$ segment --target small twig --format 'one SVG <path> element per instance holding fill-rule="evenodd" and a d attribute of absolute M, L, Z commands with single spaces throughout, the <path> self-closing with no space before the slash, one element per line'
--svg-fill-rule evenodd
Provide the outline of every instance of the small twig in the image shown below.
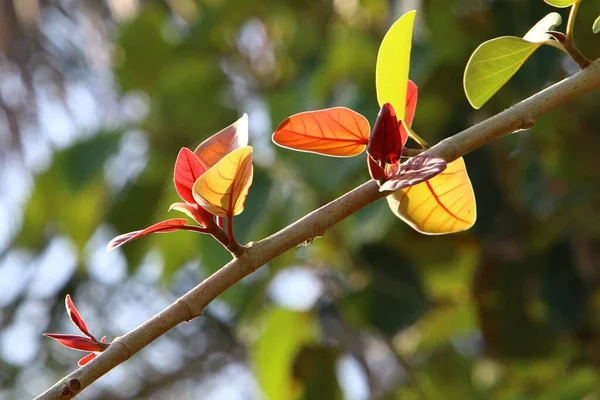
<path fill-rule="evenodd" d="M 577 47 L 574 42 L 574 26 L 577 13 L 580 5 L 580 1 L 575 1 L 571 7 L 570 13 L 568 18 L 566 30 L 566 36 L 565 41 L 561 43 L 565 50 L 574 61 L 578 64 L 581 69 L 585 69 L 592 64 L 591 60 L 584 56 Z"/>

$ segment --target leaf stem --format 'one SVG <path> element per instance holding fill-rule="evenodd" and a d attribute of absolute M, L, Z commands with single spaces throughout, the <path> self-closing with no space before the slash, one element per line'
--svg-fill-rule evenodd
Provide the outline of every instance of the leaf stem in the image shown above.
<path fill-rule="evenodd" d="M 417 134 L 412 129 L 404 120 L 402 120 L 402 124 L 406 130 L 408 134 L 408 136 L 415 140 L 422 148 L 424 150 L 428 149 L 431 147 L 427 141 L 422 138 Z"/>
<path fill-rule="evenodd" d="M 591 60 L 584 56 L 576 46 L 574 42 L 574 26 L 577 13 L 580 5 L 580 1 L 577 1 L 572 4 L 570 12 L 567 23 L 566 32 L 566 37 L 565 42 L 561 43 L 565 50 L 574 61 L 578 64 L 581 69 L 584 69 L 591 65 Z"/>
<path fill-rule="evenodd" d="M 233 215 L 227 215 L 227 233 L 229 244 L 227 248 L 235 257 L 239 257 L 244 251 L 245 247 L 239 245 L 236 241 L 234 236 L 233 227 Z"/>

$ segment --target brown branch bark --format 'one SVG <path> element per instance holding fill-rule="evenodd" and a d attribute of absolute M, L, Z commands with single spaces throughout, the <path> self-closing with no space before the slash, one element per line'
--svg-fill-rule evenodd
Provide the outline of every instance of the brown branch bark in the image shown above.
<path fill-rule="evenodd" d="M 157 338 L 181 322 L 188 321 L 200 315 L 206 306 L 221 293 L 274 258 L 309 239 L 324 235 L 329 228 L 369 204 L 384 197 L 388 193 L 381 193 L 375 181 L 369 181 L 322 207 L 312 212 L 293 224 L 262 240 L 248 245 L 246 250 L 240 257 L 233 260 L 164 310 L 134 330 L 114 341 L 104 353 L 58 382 L 36 399 L 70 399 L 103 375 L 136 353 Z M 600 60 L 596 60 L 586 69 L 542 91 L 506 110 L 433 146 L 424 153 L 440 156 L 450 162 L 490 142 L 510 133 L 533 126 L 536 119 L 562 104 L 592 90 L 600 88 Z"/>

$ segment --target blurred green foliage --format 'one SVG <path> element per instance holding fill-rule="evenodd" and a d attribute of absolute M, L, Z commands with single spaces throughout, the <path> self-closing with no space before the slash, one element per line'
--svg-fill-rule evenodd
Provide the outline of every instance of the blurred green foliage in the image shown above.
<path fill-rule="evenodd" d="M 537 120 L 534 127 L 491 144 L 465 157 L 478 201 L 478 222 L 469 232 L 444 237 L 420 236 L 390 214 L 384 201 L 373 204 L 344 221 L 310 245 L 299 247 L 276 259 L 250 279 L 241 282 L 219 297 L 232 310 L 231 332 L 248 350 L 246 359 L 267 399 L 335 399 L 343 397 L 335 366 L 343 354 L 349 354 L 361 365 L 373 399 L 593 399 L 599 391 L 600 339 L 600 130 L 600 93 L 590 93 Z M 255 177 L 243 214 L 236 219 L 235 231 L 241 242 L 261 239 L 368 179 L 365 158 L 334 159 L 277 148 L 269 143 L 271 131 L 286 117 L 298 112 L 332 106 L 347 106 L 365 115 L 372 123 L 377 115 L 374 72 L 377 49 L 388 26 L 408 7 L 418 6 L 411 73 L 420 90 L 414 129 L 432 144 L 504 109 L 572 73 L 574 66 L 555 49 L 541 48 L 481 110 L 471 110 L 462 89 L 462 75 L 469 56 L 480 43 L 500 35 L 522 35 L 551 8 L 541 0 L 522 1 L 428 0 L 412 2 L 376 0 L 299 2 L 291 0 L 208 0 L 193 2 L 143 2 L 138 14 L 115 29 L 114 72 L 121 93 L 143 93 L 149 104 L 148 116 L 136 127 L 145 131 L 149 146 L 146 168 L 119 190 L 111 190 L 102 167 L 119 149 L 122 132 L 101 132 L 55 154 L 49 168 L 35 178 L 35 186 L 24 211 L 24 221 L 12 246 L 42 251 L 54 235 L 67 235 L 80 251 L 79 265 L 84 266 L 83 248 L 99 225 L 110 227 L 115 234 L 143 228 L 168 217 L 166 209 L 177 197 L 172 184 L 173 164 L 180 146 L 192 147 L 235 120 L 242 111 L 250 112 L 251 142 L 256 148 Z M 230 260 L 227 252 L 209 238 L 185 231 L 143 238 L 122 248 L 132 275 L 152 249 L 163 257 L 162 281 L 166 292 L 185 263 L 198 260 L 202 270 L 192 277 L 196 283 Z M 275 303 L 266 290 L 275 274 L 292 266 L 310 269 L 322 280 L 324 290 L 318 302 L 308 310 L 293 311 Z M 600 39 L 589 29 L 598 12 L 591 1 L 583 1 L 575 33 L 580 48 L 591 60 L 600 56 Z M 86 285 L 86 271 L 82 267 L 72 285 Z"/>

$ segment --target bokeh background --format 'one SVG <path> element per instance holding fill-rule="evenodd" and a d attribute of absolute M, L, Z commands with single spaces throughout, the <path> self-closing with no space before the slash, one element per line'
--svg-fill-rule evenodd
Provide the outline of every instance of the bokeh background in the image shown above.
<path fill-rule="evenodd" d="M 64 295 L 70 292 L 93 333 L 113 338 L 130 331 L 229 261 L 229 254 L 208 237 L 187 232 L 148 236 L 107 254 L 105 246 L 112 237 L 171 217 L 166 208 L 178 198 L 172 186 L 172 168 L 179 148 L 194 146 L 247 112 L 255 155 L 255 177 L 244 213 L 236 219 L 236 234 L 242 243 L 263 238 L 368 179 L 365 158 L 333 159 L 276 148 L 269 140 L 274 127 L 292 113 L 332 106 L 350 106 L 373 122 L 378 111 L 373 76 L 378 46 L 389 25 L 405 11 L 418 9 L 410 76 L 421 88 L 414 129 L 433 143 L 496 113 L 577 70 L 576 65 L 553 48 L 541 48 L 506 86 L 479 112 L 470 108 L 462 90 L 462 74 L 470 53 L 483 41 L 502 35 L 521 35 L 553 8 L 539 0 L 333 0 L 308 1 L 286 0 L 1 0 L 0 5 L 0 399 L 29 399 L 75 368 L 80 355 L 40 335 L 44 332 L 76 333 L 64 310 Z M 392 216 L 383 200 L 348 218 L 312 244 L 289 251 L 227 291 L 210 305 L 205 315 L 168 333 L 84 391 L 81 399 L 507 399 L 599 399 L 600 385 L 600 94 L 592 92 L 539 119 L 532 129 L 504 138 L 465 157 L 478 201 L 478 222 L 469 232 L 441 237 L 421 236 Z M 600 57 L 600 37 L 594 37 L 590 26 L 600 10 L 597 2 L 583 1 L 575 32 L 580 49 L 591 58 Z"/>

